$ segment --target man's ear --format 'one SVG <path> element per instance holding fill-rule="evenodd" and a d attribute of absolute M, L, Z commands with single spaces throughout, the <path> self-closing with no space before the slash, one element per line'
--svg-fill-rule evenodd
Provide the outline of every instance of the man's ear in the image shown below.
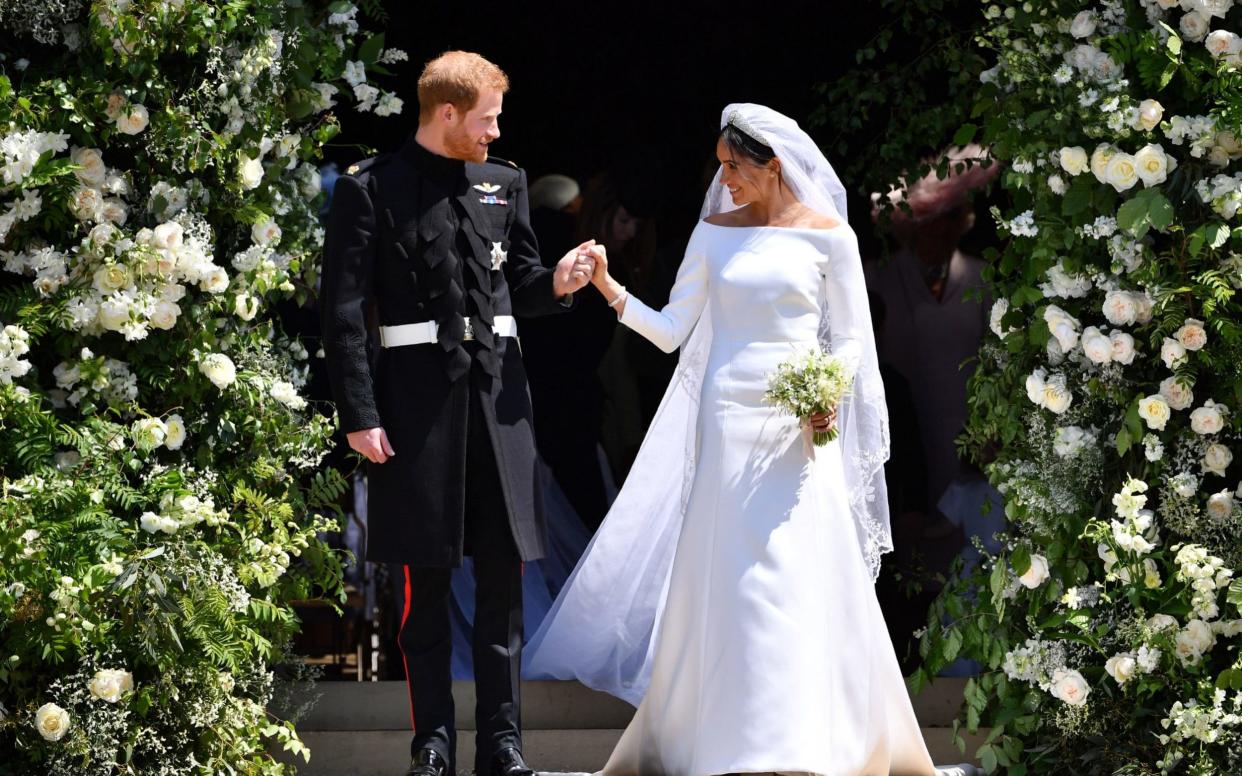
<path fill-rule="evenodd" d="M 444 121 L 448 123 L 452 122 L 456 111 L 455 106 L 451 103 L 444 103 L 440 109 L 440 114 Z"/>

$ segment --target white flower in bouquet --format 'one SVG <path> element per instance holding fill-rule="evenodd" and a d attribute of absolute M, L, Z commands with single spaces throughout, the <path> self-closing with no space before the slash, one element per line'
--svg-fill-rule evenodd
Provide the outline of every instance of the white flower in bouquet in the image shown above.
<path fill-rule="evenodd" d="M 1018 577 L 1019 580 L 1023 586 L 1029 589 L 1036 589 L 1050 578 L 1050 574 L 1049 565 L 1047 560 L 1044 556 L 1037 554 L 1030 555 L 1030 566 L 1027 571 Z"/>
<path fill-rule="evenodd" d="M 1116 514 L 1122 518 L 1137 518 L 1147 501 L 1147 497 L 1141 494 L 1146 492 L 1149 486 L 1143 481 L 1129 478 L 1118 493 L 1113 496 L 1112 503 L 1116 509 Z"/>
<path fill-rule="evenodd" d="M 1048 176 L 1047 180 L 1047 184 L 1052 192 L 1058 196 L 1066 194 L 1068 189 L 1068 185 L 1060 175 L 1053 174 Z"/>
<path fill-rule="evenodd" d="M 1055 454 L 1063 458 L 1071 458 L 1079 454 L 1082 450 L 1095 446 L 1097 439 L 1094 430 L 1084 429 L 1075 425 L 1057 428 L 1053 441 L 1053 449 Z"/>
<path fill-rule="evenodd" d="M 1070 29 L 1070 33 L 1073 37 L 1081 39 L 1086 38 L 1093 34 L 1096 29 L 1096 17 L 1094 12 L 1089 10 L 1085 10 L 1078 13 L 1071 22 Z"/>
<path fill-rule="evenodd" d="M 1186 410 L 1193 404 L 1194 396 L 1192 388 L 1181 377 L 1174 375 L 1162 380 L 1159 387 L 1159 392 L 1171 409 L 1178 410 Z"/>
<path fill-rule="evenodd" d="M 140 104 L 134 104 L 119 112 L 115 120 L 116 127 L 120 132 L 130 135 L 137 135 L 146 129 L 149 124 L 149 114 L 147 108 Z"/>
<path fill-rule="evenodd" d="M 75 191 L 70 201 L 70 210 L 79 220 L 85 222 L 97 220 L 103 204 L 103 192 L 98 188 L 82 186 Z"/>
<path fill-rule="evenodd" d="M 1014 329 L 1011 328 L 1006 330 L 1002 330 L 1002 319 L 1008 311 L 1010 306 L 1008 300 L 1004 298 L 999 298 L 994 303 L 990 312 L 989 327 L 996 336 L 1002 339 Z"/>
<path fill-rule="evenodd" d="M 273 246 L 280 241 L 282 234 L 281 228 L 276 224 L 275 220 L 269 217 L 262 221 L 253 225 L 251 232 L 252 239 L 255 244 L 263 246 Z"/>
<path fill-rule="evenodd" d="M 1178 628 L 1179 624 L 1176 618 L 1168 614 L 1158 613 L 1147 620 L 1146 625 L 1153 633 L 1160 633 Z"/>
<path fill-rule="evenodd" d="M 1068 353 L 1078 344 L 1080 325 L 1078 321 L 1056 305 L 1050 305 L 1045 309 L 1043 317 L 1051 333 L 1057 340 L 1064 352 Z"/>
<path fill-rule="evenodd" d="M 361 112 L 369 112 L 374 106 L 376 101 L 380 95 L 379 89 L 367 83 L 361 83 L 353 87 L 354 94 L 355 98 L 358 102 L 356 109 Z"/>
<path fill-rule="evenodd" d="M 1112 361 L 1128 366 L 1133 362 L 1137 354 L 1133 336 L 1125 332 L 1115 330 L 1109 333 L 1109 338 L 1112 348 Z"/>
<path fill-rule="evenodd" d="M 853 379 L 852 371 L 841 359 L 815 349 L 780 364 L 770 379 L 764 400 L 787 413 L 803 419 L 815 414 L 828 413 L 834 410 L 849 393 Z M 813 440 L 816 445 L 822 445 L 837 438 L 838 432 L 835 426 L 827 432 L 814 432 Z"/>
<path fill-rule="evenodd" d="M 1199 619 L 1192 619 L 1178 633 L 1175 639 L 1175 652 L 1184 665 L 1191 665 L 1197 663 L 1205 653 L 1209 651 L 1215 646 L 1216 636 L 1207 622 Z"/>
<path fill-rule="evenodd" d="M 1140 400 L 1138 406 L 1138 415 L 1145 421 L 1148 428 L 1154 430 L 1163 430 L 1171 416 L 1170 407 L 1160 395 L 1154 394 Z"/>
<path fill-rule="evenodd" d="M 277 401 L 293 409 L 303 409 L 306 405 L 306 401 L 298 394 L 296 389 L 289 381 L 273 381 L 270 391 L 270 395 Z"/>
<path fill-rule="evenodd" d="M 1063 262 L 1059 262 L 1047 271 L 1048 282 L 1041 285 L 1041 291 L 1046 298 L 1058 297 L 1063 298 L 1080 298 L 1086 296 L 1092 288 L 1092 282 L 1088 276 L 1081 274 L 1071 274 L 1066 270 Z"/>
<path fill-rule="evenodd" d="M 1220 443 L 1212 443 L 1206 448 L 1202 461 L 1202 472 L 1224 476 L 1227 469 L 1233 459 L 1233 455 L 1229 447 Z"/>
<path fill-rule="evenodd" d="M 1151 673 L 1155 671 L 1159 668 L 1159 664 L 1162 653 L 1160 649 L 1144 645 L 1139 648 L 1136 656 L 1136 660 L 1139 670 L 1143 673 Z M 1176 621 L 1173 626 L 1176 627 Z"/>
<path fill-rule="evenodd" d="M 172 450 L 179 450 L 182 446 L 186 438 L 186 429 L 184 421 L 179 414 L 172 414 L 164 419 L 166 434 L 164 444 L 167 449 Z"/>
<path fill-rule="evenodd" d="M 1234 5 L 1234 0 L 1180 0 L 1183 10 L 1196 11 L 1209 20 L 1214 17 L 1223 19 Z"/>
<path fill-rule="evenodd" d="M 1106 143 L 1102 143 L 1097 145 L 1096 149 L 1092 152 L 1089 163 L 1092 173 L 1100 183 L 1109 183 L 1107 175 L 1107 168 L 1110 161 L 1119 153 L 1119 149 L 1115 146 Z"/>
<path fill-rule="evenodd" d="M 1175 168 L 1175 161 L 1168 155 L 1159 144 L 1147 144 L 1135 154 L 1134 159 L 1138 176 L 1143 182 L 1145 187 L 1162 184 L 1167 180 L 1168 173 Z"/>
<path fill-rule="evenodd" d="M 1235 502 L 1232 494 L 1230 490 L 1226 489 L 1212 495 L 1208 498 L 1206 509 L 1208 516 L 1217 522 L 1222 522 L 1230 517 L 1234 510 Z"/>
<path fill-rule="evenodd" d="M 167 430 L 163 421 L 158 418 L 143 418 L 134 422 L 131 431 L 131 436 L 137 448 L 144 451 L 150 451 L 163 445 L 166 440 Z"/>
<path fill-rule="evenodd" d="M 1183 15 L 1179 23 L 1179 27 L 1183 38 L 1191 42 L 1199 42 L 1204 40 L 1208 33 L 1210 28 L 1207 19 L 1197 11 L 1191 11 Z"/>
<path fill-rule="evenodd" d="M 1184 499 L 1192 498 L 1198 491 L 1199 484 L 1197 478 L 1188 472 L 1182 472 L 1172 477 L 1168 482 L 1178 496 Z"/>
<path fill-rule="evenodd" d="M 102 200 L 97 211 L 96 216 L 100 221 L 110 223 L 119 226 L 124 225 L 128 219 L 129 212 L 128 208 L 122 200 L 114 197 L 109 197 Z"/>
<path fill-rule="evenodd" d="M 1167 368 L 1173 369 L 1185 363 L 1187 359 L 1187 351 L 1177 340 L 1166 337 L 1163 342 L 1161 349 L 1161 359 Z"/>
<path fill-rule="evenodd" d="M 1145 99 L 1140 104 L 1138 108 L 1137 123 L 1138 127 L 1146 131 L 1150 131 L 1158 126 L 1163 117 L 1163 106 L 1157 101 L 1153 99 Z"/>
<path fill-rule="evenodd" d="M 36 711 L 35 720 L 36 729 L 45 740 L 52 742 L 60 741 L 68 731 L 71 724 L 68 712 L 54 703 L 46 703 Z"/>
<path fill-rule="evenodd" d="M 1141 510 L 1132 520 L 1124 521 L 1114 520 L 1110 522 L 1114 542 L 1121 549 L 1134 554 L 1145 555 L 1155 549 L 1158 539 L 1152 530 L 1152 522 L 1155 514 L 1149 510 Z M 1129 581 L 1128 574 L 1123 576 L 1125 581 Z"/>
<path fill-rule="evenodd" d="M 168 330 L 174 327 L 180 314 L 180 308 L 176 303 L 161 299 L 154 303 L 149 320 L 152 326 L 162 330 Z"/>
<path fill-rule="evenodd" d="M 231 385 L 236 379 L 235 365 L 227 355 L 220 353 L 210 353 L 202 358 L 198 365 L 199 371 L 203 374 L 218 388 L 222 390 Z"/>
<path fill-rule="evenodd" d="M 234 311 L 243 321 L 250 321 L 256 316 L 259 309 L 259 299 L 247 292 L 241 292 L 235 296 L 234 305 Z"/>
<path fill-rule="evenodd" d="M 1196 351 L 1202 349 L 1207 343 L 1207 334 L 1202 321 L 1195 319 L 1186 319 L 1182 326 L 1174 333 L 1174 337 L 1187 351 Z"/>
<path fill-rule="evenodd" d="M 1220 636 L 1231 639 L 1242 634 L 1242 620 L 1231 620 L 1229 621 L 1220 621 L 1212 622 L 1211 625 L 1213 632 Z"/>
<path fill-rule="evenodd" d="M 1115 655 L 1107 660 L 1105 664 L 1105 670 L 1119 685 L 1123 685 L 1138 675 L 1139 667 L 1134 653 L 1126 652 Z"/>
<path fill-rule="evenodd" d="M 1059 154 L 1059 162 L 1061 169 L 1073 176 L 1077 176 L 1090 169 L 1090 160 L 1085 149 L 1079 146 L 1061 148 Z"/>
<path fill-rule="evenodd" d="M 383 117 L 402 113 L 403 108 L 403 100 L 397 97 L 394 93 L 388 92 L 384 92 L 380 98 L 374 110 L 376 116 Z"/>
<path fill-rule="evenodd" d="M 1135 157 L 1129 154 L 1117 152 L 1108 159 L 1105 169 L 1105 182 L 1112 186 L 1116 191 L 1121 192 L 1127 191 L 1135 185 L 1139 179 L 1138 165 Z"/>
<path fill-rule="evenodd" d="M 1073 396 L 1067 385 L 1066 377 L 1061 374 L 1053 374 L 1046 382 L 1043 389 L 1043 398 L 1042 405 L 1055 414 L 1062 414 L 1067 411 L 1072 402 Z"/>
<path fill-rule="evenodd" d="M 1096 364 L 1106 364 L 1112 362 L 1113 350 L 1113 343 L 1110 337 L 1092 325 L 1082 330 L 1081 341 L 1083 352 L 1090 361 Z"/>
<path fill-rule="evenodd" d="M 1158 436 L 1148 433 L 1143 438 L 1145 460 L 1152 462 L 1156 462 L 1162 460 L 1164 456 L 1164 446 Z"/>
<path fill-rule="evenodd" d="M 1084 706 L 1090 692 L 1090 688 L 1084 677 L 1077 670 L 1065 668 L 1058 668 L 1053 673 L 1051 679 L 1052 686 L 1051 694 L 1068 705 L 1075 706 Z"/>
<path fill-rule="evenodd" d="M 97 671 L 89 683 L 89 690 L 92 697 L 106 702 L 115 704 L 126 694 L 134 689 L 133 679 L 130 672 L 118 669 L 103 669 Z"/>
<path fill-rule="evenodd" d="M 152 230 L 147 242 L 151 247 L 173 251 L 179 250 L 184 245 L 184 229 L 178 222 L 170 221 L 158 225 Z"/>
<path fill-rule="evenodd" d="M 170 535 L 175 533 L 181 527 L 179 521 L 174 518 L 156 513 L 148 511 L 142 514 L 140 518 L 140 527 L 145 531 L 152 534 L 162 532 Z"/>
<path fill-rule="evenodd" d="M 75 177 L 87 187 L 101 188 L 107 179 L 108 171 L 103 159 L 101 150 L 97 148 L 81 147 L 74 146 L 71 150 L 70 159 L 79 169 L 74 170 Z"/>
<path fill-rule="evenodd" d="M 1224 428 L 1226 415 L 1228 411 L 1228 407 L 1218 404 L 1213 400 L 1209 399 L 1200 407 L 1192 412 L 1190 417 L 1192 430 L 1196 433 L 1202 435 L 1210 435 L 1218 433 Z"/>
<path fill-rule="evenodd" d="M 1102 313 L 1112 326 L 1122 326 L 1134 324 L 1138 320 L 1140 303 L 1136 295 L 1131 292 L 1120 290 L 1112 290 L 1107 293 L 1102 308 Z"/>
<path fill-rule="evenodd" d="M 1234 32 L 1222 29 L 1211 32 L 1204 41 L 1207 49 L 1214 58 L 1218 60 L 1237 54 L 1242 50 L 1242 39 Z"/>
<path fill-rule="evenodd" d="M 101 294 L 110 294 L 129 287 L 133 282 L 132 275 L 128 267 L 123 264 L 114 264 L 110 263 L 97 268 L 92 277 L 92 286 Z"/>
<path fill-rule="evenodd" d="M 1222 130 L 1216 134 L 1215 144 L 1222 148 L 1227 152 L 1232 159 L 1242 155 L 1242 142 L 1232 130 Z"/>
<path fill-rule="evenodd" d="M 260 159 L 245 158 L 240 167 L 240 177 L 243 188 L 247 190 L 252 190 L 258 187 L 262 182 L 264 175 L 264 168 Z"/>
<path fill-rule="evenodd" d="M 228 289 L 229 282 L 229 278 L 226 271 L 221 266 L 210 265 L 199 284 L 201 289 L 209 293 L 216 294 L 222 293 Z"/>

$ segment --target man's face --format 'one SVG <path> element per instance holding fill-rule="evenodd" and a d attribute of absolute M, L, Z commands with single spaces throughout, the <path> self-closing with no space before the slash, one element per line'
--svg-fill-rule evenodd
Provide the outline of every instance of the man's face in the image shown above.
<path fill-rule="evenodd" d="M 477 103 L 471 110 L 464 112 L 455 110 L 446 132 L 445 139 L 446 150 L 452 158 L 483 163 L 488 158 L 488 144 L 500 137 L 498 121 L 502 108 L 503 94 L 498 90 L 485 90 L 480 93 Z"/>

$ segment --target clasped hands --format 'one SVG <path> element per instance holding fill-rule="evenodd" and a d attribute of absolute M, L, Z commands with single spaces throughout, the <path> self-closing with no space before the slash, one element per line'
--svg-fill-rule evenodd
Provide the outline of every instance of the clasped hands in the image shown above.
<path fill-rule="evenodd" d="M 597 263 L 604 258 L 604 246 L 593 239 L 581 244 L 567 253 L 557 264 L 553 276 L 553 288 L 555 296 L 559 298 L 578 291 L 591 282 L 597 271 Z"/>

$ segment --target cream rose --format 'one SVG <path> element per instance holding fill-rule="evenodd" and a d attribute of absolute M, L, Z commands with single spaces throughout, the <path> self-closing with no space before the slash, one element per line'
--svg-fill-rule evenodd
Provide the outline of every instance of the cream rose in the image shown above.
<path fill-rule="evenodd" d="M 1068 409 L 1072 402 L 1072 394 L 1066 384 L 1066 380 L 1063 375 L 1057 374 L 1050 377 L 1043 389 L 1043 406 L 1056 414 L 1062 414 Z"/>
<path fill-rule="evenodd" d="M 1206 19 L 1198 11 L 1190 11 L 1182 16 L 1179 26 L 1183 38 L 1192 42 L 1198 42 L 1204 40 L 1208 33 L 1209 29 L 1209 25 Z"/>
<path fill-rule="evenodd" d="M 1079 146 L 1073 147 L 1064 147 L 1060 149 L 1059 156 L 1059 164 L 1063 170 L 1073 176 L 1076 176 L 1090 169 L 1090 161 L 1085 149 Z"/>
<path fill-rule="evenodd" d="M 1145 421 L 1148 428 L 1154 430 L 1164 430 L 1171 414 L 1169 406 L 1160 395 L 1150 395 L 1140 400 L 1138 407 L 1138 414 Z"/>
<path fill-rule="evenodd" d="M 1149 131 L 1158 126 L 1163 116 L 1163 106 L 1157 101 L 1153 99 L 1145 99 L 1139 104 L 1138 123 L 1143 130 Z"/>
<path fill-rule="evenodd" d="M 1160 382 L 1159 392 L 1171 409 L 1180 410 L 1188 409 L 1193 403 L 1194 397 L 1192 388 L 1176 376 L 1170 376 Z"/>
<path fill-rule="evenodd" d="M 184 234 L 182 226 L 174 221 L 160 224 L 153 229 L 150 239 L 150 246 L 170 250 L 178 250 L 184 244 Z"/>
<path fill-rule="evenodd" d="M 1051 694 L 1071 706 L 1084 706 L 1090 692 L 1090 688 L 1084 677 L 1076 670 L 1064 668 L 1058 668 L 1053 672 Z"/>
<path fill-rule="evenodd" d="M 110 294 L 130 286 L 132 282 L 132 274 L 124 264 L 106 264 L 96 269 L 92 277 L 92 283 L 95 289 L 102 294 Z"/>
<path fill-rule="evenodd" d="M 82 221 L 88 221 L 96 219 L 103 204 L 104 197 L 101 190 L 93 187 L 79 187 L 70 201 L 70 208 L 76 217 Z"/>
<path fill-rule="evenodd" d="M 1185 349 L 1177 340 L 1166 337 L 1162 345 L 1161 352 L 1161 358 L 1167 368 L 1173 369 L 1185 362 L 1187 358 L 1187 353 Z"/>
<path fill-rule="evenodd" d="M 1073 37 L 1081 39 L 1086 38 L 1095 32 L 1096 26 L 1096 20 L 1094 12 L 1085 10 L 1078 13 L 1072 21 L 1070 27 L 1070 33 Z"/>
<path fill-rule="evenodd" d="M 1220 443 L 1212 443 L 1205 451 L 1202 463 L 1203 470 L 1220 476 L 1225 476 L 1226 470 L 1232 461 L 1233 455 L 1228 447 Z"/>
<path fill-rule="evenodd" d="M 1139 312 L 1138 305 L 1135 295 L 1123 290 L 1114 290 L 1107 293 L 1102 308 L 1102 313 L 1112 326 L 1122 326 L 1134 324 L 1137 320 Z"/>
<path fill-rule="evenodd" d="M 243 321 L 251 321 L 257 314 L 259 307 L 259 300 L 255 297 L 247 292 L 243 292 L 235 295 L 234 311 Z"/>
<path fill-rule="evenodd" d="M 173 414 L 164 419 L 166 434 L 164 443 L 166 448 L 170 450 L 179 450 L 182 446 L 186 438 L 186 428 L 182 417 L 178 414 Z"/>
<path fill-rule="evenodd" d="M 107 178 L 107 168 L 103 161 L 101 149 L 91 148 L 74 147 L 71 151 L 71 161 L 81 169 L 74 170 L 74 175 L 84 184 L 91 187 L 102 187 Z"/>
<path fill-rule="evenodd" d="M 253 242 L 258 245 L 265 246 L 274 245 L 280 241 L 282 234 L 282 230 L 273 219 L 269 218 L 261 222 L 253 225 L 251 233 Z"/>
<path fill-rule="evenodd" d="M 1111 159 L 1118 154 L 1118 149 L 1114 146 L 1102 143 L 1098 145 L 1092 154 L 1090 160 L 1090 168 L 1094 176 L 1102 183 L 1109 183 L 1106 173 L 1107 167 Z"/>
<path fill-rule="evenodd" d="M 1040 406 L 1043 406 L 1043 397 L 1046 384 L 1046 372 L 1041 369 L 1036 369 L 1032 374 L 1027 377 L 1025 384 L 1028 399 L 1033 403 Z"/>
<path fill-rule="evenodd" d="M 218 388 L 222 390 L 231 385 L 236 380 L 236 372 L 235 365 L 227 355 L 220 353 L 211 353 L 202 358 L 199 364 L 199 371 L 207 377 Z"/>
<path fill-rule="evenodd" d="M 116 126 L 120 132 L 130 135 L 137 135 L 147 128 L 149 124 L 149 114 L 146 107 L 140 104 L 135 104 L 130 106 L 128 110 L 119 114 L 116 119 Z"/>
<path fill-rule="evenodd" d="M 1137 676 L 1138 670 L 1137 662 L 1133 653 L 1120 653 L 1108 659 L 1105 664 L 1105 670 L 1120 686 Z"/>
<path fill-rule="evenodd" d="M 264 169 L 262 163 L 259 159 L 251 159 L 247 158 L 241 165 L 240 170 L 240 176 L 243 187 L 248 190 L 256 188 L 261 184 L 264 174 Z"/>
<path fill-rule="evenodd" d="M 1230 54 L 1237 53 L 1242 47 L 1242 42 L 1237 34 L 1227 30 L 1220 29 L 1212 32 L 1205 37 L 1205 46 L 1211 55 L 1216 59 L 1220 59 Z"/>
<path fill-rule="evenodd" d="M 144 451 L 149 451 L 164 444 L 167 434 L 163 421 L 158 418 L 144 418 L 134 422 L 131 431 L 131 436 L 137 448 Z"/>
<path fill-rule="evenodd" d="M 149 319 L 152 325 L 161 330 L 169 330 L 174 327 L 180 314 L 180 309 L 178 305 L 167 300 L 159 300 L 154 305 L 151 313 Z"/>
<path fill-rule="evenodd" d="M 35 720 L 36 729 L 45 740 L 53 742 L 60 741 L 68 731 L 71 723 L 68 712 L 54 703 L 46 703 L 36 711 Z"/>
<path fill-rule="evenodd" d="M 1207 334 L 1202 321 L 1195 319 L 1186 319 L 1182 326 L 1175 332 L 1174 337 L 1187 351 L 1197 351 L 1205 346 L 1207 339 Z"/>
<path fill-rule="evenodd" d="M 1089 360 L 1097 364 L 1105 364 L 1111 362 L 1113 353 L 1113 342 L 1109 337 L 1101 332 L 1098 328 L 1091 326 L 1083 330 L 1081 337 L 1081 342 L 1084 353 Z"/>
<path fill-rule="evenodd" d="M 1230 517 L 1234 509 L 1234 501 L 1233 494 L 1227 489 L 1211 495 L 1207 502 L 1206 510 L 1209 517 L 1218 522 L 1222 521 Z"/>
<path fill-rule="evenodd" d="M 1112 360 L 1123 365 L 1130 365 L 1134 360 L 1137 353 L 1133 336 L 1127 333 L 1114 330 L 1109 335 L 1112 348 Z"/>
<path fill-rule="evenodd" d="M 222 267 L 211 265 L 200 282 L 200 287 L 209 293 L 216 294 L 222 293 L 227 290 L 229 282 L 228 274 Z"/>
<path fill-rule="evenodd" d="M 1118 192 L 1126 191 L 1133 187 L 1139 180 L 1138 169 L 1135 157 L 1121 152 L 1115 154 L 1108 160 L 1105 170 L 1105 182 L 1112 186 Z"/>
<path fill-rule="evenodd" d="M 116 669 L 105 669 L 97 671 L 89 683 L 89 689 L 92 697 L 110 703 L 117 703 L 124 694 L 132 691 L 134 686 L 132 675 L 127 671 Z"/>
<path fill-rule="evenodd" d="M 277 401 L 293 409 L 300 409 L 306 406 L 306 400 L 299 396 L 295 387 L 287 381 L 275 381 L 272 385 L 270 391 L 270 395 Z"/>
<path fill-rule="evenodd" d="M 1228 408 L 1217 404 L 1209 398 L 1203 406 L 1193 411 L 1190 417 L 1192 430 L 1201 435 L 1209 435 L 1219 433 L 1224 427 L 1225 422 L 1224 418 Z"/>
<path fill-rule="evenodd" d="M 1033 589 L 1037 588 L 1050 578 L 1050 574 L 1049 565 L 1047 560 L 1044 556 L 1037 554 L 1030 555 L 1030 568 L 1023 574 L 1019 578 L 1020 583 L 1025 587 L 1029 589 Z"/>
<path fill-rule="evenodd" d="M 1168 157 L 1160 144 L 1148 144 L 1138 151 L 1134 157 L 1137 173 L 1146 188 L 1166 182 L 1169 169 Z"/>
<path fill-rule="evenodd" d="M 1057 340 L 1064 352 L 1069 353 L 1079 342 L 1079 322 L 1056 305 L 1049 305 L 1044 312 L 1044 319 L 1051 333 Z"/>
<path fill-rule="evenodd" d="M 1178 622 L 1173 616 L 1161 613 L 1159 613 L 1149 618 L 1146 624 L 1149 629 L 1155 633 L 1176 629 L 1179 627 Z"/>

